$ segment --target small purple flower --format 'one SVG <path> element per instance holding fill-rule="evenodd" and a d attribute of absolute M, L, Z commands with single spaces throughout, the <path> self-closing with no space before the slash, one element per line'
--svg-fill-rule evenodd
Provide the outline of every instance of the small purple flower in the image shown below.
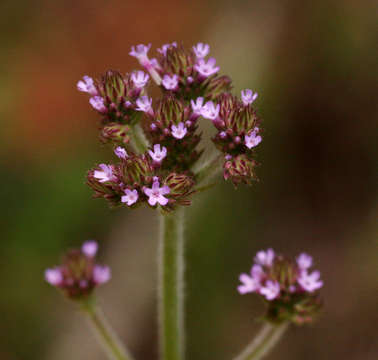
<path fill-rule="evenodd" d="M 50 284 L 54 286 L 58 286 L 61 284 L 63 280 L 63 276 L 61 271 L 60 268 L 56 267 L 57 268 L 47 269 L 45 272 L 45 280 Z"/>
<path fill-rule="evenodd" d="M 255 101 L 258 96 L 258 94 L 257 92 L 253 93 L 253 91 L 249 89 L 244 89 L 246 90 L 242 90 L 241 93 L 242 100 L 244 105 L 247 106 Z"/>
<path fill-rule="evenodd" d="M 152 188 L 146 188 L 144 189 L 144 193 L 149 197 L 148 202 L 151 206 L 155 206 L 158 203 L 163 206 L 167 205 L 167 204 L 169 200 L 165 197 L 163 196 L 170 193 L 170 190 L 168 186 L 166 186 L 160 187 L 159 181 L 158 180 L 153 182 Z"/>
<path fill-rule="evenodd" d="M 267 280 L 265 284 L 265 286 L 261 287 L 260 292 L 268 301 L 273 300 L 279 296 L 280 292 L 280 285 L 277 281 Z"/>
<path fill-rule="evenodd" d="M 198 59 L 202 59 L 206 57 L 208 55 L 210 48 L 208 44 L 200 43 L 196 44 L 198 45 L 193 46 L 193 50 L 195 54 Z"/>
<path fill-rule="evenodd" d="M 166 53 L 169 48 L 173 47 L 177 47 L 177 42 L 174 42 L 170 44 L 166 44 L 162 45 L 162 47 L 157 49 L 158 52 L 163 55 L 166 56 Z"/>
<path fill-rule="evenodd" d="M 255 129 L 249 134 L 251 135 L 245 135 L 245 145 L 250 149 L 257 146 L 262 140 L 261 136 L 256 134 L 258 133 L 256 131 Z"/>
<path fill-rule="evenodd" d="M 83 244 L 81 249 L 83 254 L 90 258 L 94 257 L 97 253 L 98 249 L 98 245 L 96 241 L 94 241 L 90 240 L 92 241 L 87 241 L 84 243 Z"/>
<path fill-rule="evenodd" d="M 131 51 L 128 54 L 138 59 L 142 66 L 147 66 L 147 68 L 150 64 L 150 62 L 147 55 L 149 50 L 151 46 L 151 44 L 146 45 L 148 46 L 141 44 L 134 46 L 131 47 Z"/>
<path fill-rule="evenodd" d="M 104 100 L 102 97 L 98 96 L 94 96 L 89 99 L 89 102 L 93 108 L 102 113 L 104 113 L 108 110 L 107 109 L 105 105 Z"/>
<path fill-rule="evenodd" d="M 143 88 L 147 83 L 149 79 L 149 75 L 139 70 L 140 71 L 133 72 L 131 76 L 131 79 L 136 87 L 139 88 Z"/>
<path fill-rule="evenodd" d="M 179 80 L 177 75 L 176 74 L 172 75 L 172 77 L 166 74 L 166 75 L 163 76 L 162 84 L 166 90 L 173 90 L 177 89 Z"/>
<path fill-rule="evenodd" d="M 201 114 L 204 118 L 209 119 L 213 121 L 217 119 L 219 115 L 220 107 L 220 105 L 219 104 L 215 105 L 212 101 L 208 101 L 203 107 L 201 113 Z"/>
<path fill-rule="evenodd" d="M 255 258 L 255 262 L 260 265 L 269 267 L 272 266 L 275 255 L 274 250 L 270 248 L 266 251 L 264 251 L 262 250 L 257 253 Z"/>
<path fill-rule="evenodd" d="M 125 159 L 129 156 L 128 155 L 126 151 L 123 147 L 118 146 L 114 151 L 115 155 L 119 158 L 121 159 Z"/>
<path fill-rule="evenodd" d="M 107 266 L 95 265 L 95 266 L 93 269 L 93 279 L 96 284 L 99 285 L 103 284 L 107 282 L 111 279 L 111 271 L 109 267 Z"/>
<path fill-rule="evenodd" d="M 115 177 L 113 173 L 113 169 L 111 165 L 101 164 L 98 166 L 100 167 L 102 171 L 98 170 L 95 170 L 93 175 L 98 181 L 102 183 L 115 180 Z"/>
<path fill-rule="evenodd" d="M 177 139 L 181 139 L 185 136 L 187 132 L 187 128 L 185 126 L 183 122 L 180 122 L 177 126 L 173 125 L 171 126 L 172 136 L 176 138 Z"/>
<path fill-rule="evenodd" d="M 126 189 L 125 192 L 125 196 L 124 194 L 121 198 L 121 202 L 123 203 L 127 203 L 128 206 L 130 206 L 137 202 L 138 198 L 139 197 L 138 192 L 136 189 L 130 190 L 131 189 Z"/>
<path fill-rule="evenodd" d="M 139 98 L 136 101 L 137 108 L 135 109 L 138 111 L 140 111 L 153 115 L 152 102 L 152 98 L 148 98 L 148 96 L 143 96 Z"/>
<path fill-rule="evenodd" d="M 218 72 L 220 68 L 217 66 L 215 66 L 216 62 L 216 58 L 209 58 L 207 62 L 203 59 L 199 59 L 196 65 L 194 65 L 194 69 L 201 75 L 206 78 Z"/>
<path fill-rule="evenodd" d="M 309 269 L 312 265 L 313 264 L 313 260 L 311 256 L 305 253 L 301 253 L 297 258 L 296 260 L 299 268 L 301 269 L 299 270 L 305 270 Z"/>
<path fill-rule="evenodd" d="M 159 163 L 166 157 L 167 153 L 167 149 L 166 147 L 162 147 L 162 149 L 160 144 L 155 144 L 154 147 L 154 151 L 149 150 L 148 152 L 151 157 L 155 162 Z"/>
<path fill-rule="evenodd" d="M 310 274 L 306 271 L 302 271 L 299 276 L 297 280 L 297 281 L 304 290 L 311 293 L 318 289 L 319 289 L 323 286 L 323 282 L 320 278 L 320 272 L 318 271 L 314 271 Z"/>
<path fill-rule="evenodd" d="M 244 294 L 254 292 L 259 288 L 259 285 L 254 278 L 244 273 L 242 273 L 239 277 L 239 279 L 242 284 L 237 287 L 237 289 L 240 294 Z"/>
<path fill-rule="evenodd" d="M 83 75 L 83 80 L 78 81 L 77 86 L 77 88 L 79 91 L 86 92 L 93 96 L 98 95 L 98 92 L 95 86 L 94 81 L 91 77 L 85 75 L 84 77 Z"/>
<path fill-rule="evenodd" d="M 203 106 L 204 98 L 202 97 L 198 97 L 194 103 L 194 100 L 191 100 L 191 106 L 194 114 L 199 115 L 201 115 L 204 105 Z"/>

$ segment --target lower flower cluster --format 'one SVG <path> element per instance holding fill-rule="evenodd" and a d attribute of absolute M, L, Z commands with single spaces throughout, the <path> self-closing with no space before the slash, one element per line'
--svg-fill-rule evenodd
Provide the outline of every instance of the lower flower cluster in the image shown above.
<path fill-rule="evenodd" d="M 109 281 L 111 277 L 111 272 L 109 267 L 100 265 L 95 262 L 98 248 L 98 244 L 94 241 L 87 241 L 82 245 L 81 249 L 75 249 L 68 252 L 64 257 L 61 265 L 45 270 L 45 280 L 50 284 L 62 290 L 66 296 L 72 299 L 79 299 L 89 296 L 96 287 Z"/>
<path fill-rule="evenodd" d="M 152 207 L 161 206 L 164 211 L 169 211 L 174 209 L 176 205 L 190 205 L 190 197 L 193 193 L 194 182 L 191 176 L 174 172 L 169 172 L 164 170 L 161 165 L 167 155 L 167 149 L 156 143 L 152 149 L 141 155 L 132 153 L 128 154 L 125 149 L 121 147 L 117 147 L 114 152 L 119 157 L 119 162 L 115 164 L 101 164 L 88 172 L 87 181 L 88 185 L 94 190 L 94 197 L 107 199 L 111 205 L 116 206 L 124 204 L 130 207 L 136 207 L 144 203 L 146 203 Z"/>
<path fill-rule="evenodd" d="M 238 287 L 239 294 L 255 293 L 261 296 L 268 304 L 267 319 L 273 322 L 278 322 L 289 321 L 299 324 L 311 322 L 321 307 L 321 302 L 318 296 L 317 292 L 323 285 L 319 271 L 309 271 L 313 264 L 312 257 L 304 253 L 300 254 L 294 261 L 286 258 L 281 255 L 276 255 L 272 248 L 265 251 L 259 251 L 255 258 L 255 262 L 251 269 L 250 274 L 242 273 L 239 278 L 241 283 Z"/>

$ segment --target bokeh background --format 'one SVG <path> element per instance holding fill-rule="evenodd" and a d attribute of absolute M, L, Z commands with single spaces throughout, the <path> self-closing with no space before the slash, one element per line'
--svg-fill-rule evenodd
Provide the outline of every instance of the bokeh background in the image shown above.
<path fill-rule="evenodd" d="M 129 71 L 138 65 L 128 54 L 131 45 L 152 42 L 155 47 L 174 40 L 183 41 L 188 47 L 199 41 L 209 42 L 223 73 L 232 76 L 236 92 L 247 87 L 259 91 L 257 108 L 264 121 L 265 136 L 258 152 L 260 181 L 250 188 L 240 187 L 236 192 L 230 183 L 222 184 L 196 200 L 188 211 L 186 255 L 188 360 L 231 359 L 252 337 L 259 327 L 254 318 L 263 311 L 263 305 L 253 296 L 240 296 L 236 291 L 239 273 L 248 269 L 256 250 L 272 246 L 278 251 L 294 255 L 305 250 L 313 254 L 325 280 L 323 316 L 311 327 L 293 328 L 268 359 L 327 359 L 370 360 L 378 358 L 377 265 L 378 257 L 377 154 L 377 3 L 372 1 L 236 0 L 85 1 L 81 0 L 1 0 L 0 5 L 0 115 L 1 227 L 0 268 L 0 360 L 28 360 L 105 359 L 76 308 L 43 281 L 43 269 L 56 263 L 64 250 L 93 237 L 102 245 L 102 260 L 113 267 L 113 281 L 98 292 L 106 312 L 139 360 L 157 360 L 156 324 L 156 214 L 147 209 L 110 211 L 104 201 L 91 199 L 91 191 L 84 185 L 86 170 L 97 162 L 106 161 L 111 155 L 109 149 L 99 145 L 97 134 L 97 116 L 88 105 L 86 97 L 76 91 L 76 82 L 84 74 L 98 76 L 109 68 Z M 205 133 L 210 137 L 211 129 L 205 127 Z"/>

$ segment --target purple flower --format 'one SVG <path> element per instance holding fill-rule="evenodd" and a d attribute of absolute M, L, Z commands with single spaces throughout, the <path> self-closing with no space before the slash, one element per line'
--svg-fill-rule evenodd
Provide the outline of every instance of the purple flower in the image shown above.
<path fill-rule="evenodd" d="M 191 106 L 194 114 L 199 115 L 201 115 L 204 105 L 203 106 L 204 98 L 202 97 L 198 97 L 194 103 L 194 100 L 191 100 Z"/>
<path fill-rule="evenodd" d="M 136 87 L 139 88 L 143 88 L 147 83 L 149 79 L 149 75 L 139 70 L 140 71 L 133 72 L 131 76 L 131 79 Z"/>
<path fill-rule="evenodd" d="M 136 58 L 140 62 L 142 66 L 144 66 L 148 67 L 150 64 L 150 62 L 147 55 L 149 50 L 151 46 L 151 44 L 146 45 L 148 46 L 141 44 L 134 46 L 131 47 L 131 51 L 128 54 Z"/>
<path fill-rule="evenodd" d="M 250 149 L 257 146 L 262 140 L 261 136 L 256 134 L 258 133 L 256 131 L 255 129 L 249 134 L 251 135 L 245 135 L 245 145 Z"/>
<path fill-rule="evenodd" d="M 244 273 L 242 273 L 239 277 L 239 279 L 242 284 L 237 287 L 237 289 L 240 294 L 244 294 L 254 292 L 258 289 L 259 285 L 254 278 Z"/>
<path fill-rule="evenodd" d="M 98 250 L 98 245 L 96 241 L 94 241 L 90 240 L 92 241 L 87 241 L 84 243 L 83 244 L 81 249 L 83 254 L 90 258 L 95 256 Z"/>
<path fill-rule="evenodd" d="M 163 55 L 166 56 L 166 53 L 169 48 L 173 47 L 177 47 L 177 43 L 175 42 L 174 42 L 170 44 L 165 44 L 160 48 L 157 49 L 158 52 Z"/>
<path fill-rule="evenodd" d="M 241 91 L 241 95 L 243 103 L 246 106 L 253 103 L 256 99 L 258 96 L 257 92 L 253 93 L 253 91 L 249 89 L 246 89 Z"/>
<path fill-rule="evenodd" d="M 77 85 L 77 89 L 80 91 L 89 93 L 89 94 L 94 96 L 98 94 L 98 92 L 94 84 L 94 80 L 90 77 L 85 75 L 84 77 L 83 75 L 83 80 L 78 81 Z"/>
<path fill-rule="evenodd" d="M 297 258 L 296 260 L 299 268 L 301 269 L 299 270 L 305 270 L 309 269 L 312 265 L 313 264 L 313 260 L 311 256 L 305 253 L 301 253 Z"/>
<path fill-rule="evenodd" d="M 217 66 L 215 66 L 216 62 L 216 58 L 209 58 L 207 62 L 203 59 L 199 59 L 196 65 L 194 65 L 194 69 L 201 75 L 206 78 L 218 72 L 220 68 Z"/>
<path fill-rule="evenodd" d="M 165 158 L 167 154 L 167 150 L 166 147 L 162 147 L 162 149 L 160 144 L 155 144 L 154 147 L 154 151 L 149 150 L 148 152 L 151 157 L 155 162 L 159 163 Z"/>
<path fill-rule="evenodd" d="M 272 266 L 275 255 L 274 250 L 270 248 L 266 251 L 264 251 L 262 250 L 257 253 L 255 258 L 255 262 L 260 265 L 269 267 Z"/>
<path fill-rule="evenodd" d="M 113 173 L 113 169 L 111 165 L 101 164 L 98 166 L 100 167 L 102 171 L 98 170 L 95 170 L 93 175 L 98 181 L 102 183 L 115 180 L 115 177 Z"/>
<path fill-rule="evenodd" d="M 304 290 L 310 292 L 310 293 L 322 287 L 323 286 L 323 282 L 320 278 L 320 272 L 318 271 L 314 271 L 310 274 L 305 270 L 301 272 L 299 277 L 298 277 L 297 281 Z"/>
<path fill-rule="evenodd" d="M 210 48 L 208 44 L 200 43 L 199 43 L 195 46 L 193 46 L 193 50 L 195 54 L 198 59 L 202 59 L 206 57 L 208 55 Z"/>
<path fill-rule="evenodd" d="M 56 267 L 57 268 L 47 269 L 45 272 L 45 280 L 50 284 L 54 286 L 58 286 L 61 284 L 63 280 L 63 276 L 61 271 L 60 268 Z"/>
<path fill-rule="evenodd" d="M 121 159 L 125 159 L 129 156 L 128 155 L 125 149 L 119 146 L 114 150 L 115 155 L 119 158 Z"/>
<path fill-rule="evenodd" d="M 138 111 L 141 111 L 153 115 L 152 102 L 152 98 L 148 98 L 148 96 L 142 96 L 136 100 L 136 105 L 139 106 L 135 109 Z"/>
<path fill-rule="evenodd" d="M 109 267 L 108 266 L 104 266 L 96 265 L 95 266 L 93 269 L 93 279 L 96 284 L 99 285 L 103 284 L 109 281 L 111 277 L 111 271 Z"/>
<path fill-rule="evenodd" d="M 157 202 L 158 203 L 163 206 L 167 205 L 167 204 L 169 200 L 165 197 L 163 196 L 170 193 L 170 190 L 168 186 L 166 186 L 160 187 L 159 181 L 157 180 L 153 182 L 152 188 L 146 188 L 144 189 L 144 193 L 149 197 L 148 202 L 151 206 L 155 206 Z"/>
<path fill-rule="evenodd" d="M 280 292 L 280 285 L 277 281 L 267 280 L 265 284 L 265 286 L 261 287 L 260 292 L 268 301 L 273 300 L 279 296 Z"/>
<path fill-rule="evenodd" d="M 104 100 L 102 97 L 98 96 L 93 96 L 95 97 L 91 97 L 89 101 L 92 107 L 98 111 L 102 113 L 104 113 L 108 110 L 107 109 L 105 105 Z"/>
<path fill-rule="evenodd" d="M 162 82 L 162 84 L 166 90 L 174 90 L 177 88 L 178 84 L 178 75 L 174 74 L 172 77 L 168 75 L 164 75 Z"/>
<path fill-rule="evenodd" d="M 201 113 L 202 116 L 207 119 L 213 120 L 213 121 L 217 119 L 219 115 L 220 107 L 220 105 L 219 104 L 215 105 L 212 101 L 208 101 L 203 107 Z"/>
<path fill-rule="evenodd" d="M 187 128 L 185 126 L 183 122 L 180 122 L 177 126 L 173 125 L 171 126 L 172 136 L 176 138 L 177 139 L 181 139 L 185 136 L 187 132 Z"/>
<path fill-rule="evenodd" d="M 139 195 L 137 190 L 136 189 L 130 190 L 131 189 L 127 189 L 124 191 L 125 193 L 126 194 L 121 197 L 121 202 L 123 203 L 127 203 L 128 206 L 130 206 L 137 202 Z"/>

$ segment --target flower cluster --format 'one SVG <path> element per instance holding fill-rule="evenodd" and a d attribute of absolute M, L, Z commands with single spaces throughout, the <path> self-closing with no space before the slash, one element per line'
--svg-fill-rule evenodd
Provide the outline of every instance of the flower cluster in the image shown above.
<path fill-rule="evenodd" d="M 95 261 L 98 248 L 98 244 L 94 241 L 87 241 L 82 245 L 81 249 L 70 250 L 64 257 L 61 265 L 53 268 L 47 269 L 45 272 L 45 280 L 50 284 L 62 290 L 66 296 L 72 299 L 78 299 L 89 296 L 96 287 L 109 281 L 111 277 L 110 267 L 98 265 Z"/>
<path fill-rule="evenodd" d="M 213 57 L 207 58 L 211 49 L 208 44 L 199 43 L 188 50 L 175 42 L 158 48 L 156 58 L 149 58 L 148 53 L 152 45 L 139 45 L 132 47 L 130 55 L 136 57 L 147 73 L 139 70 L 123 76 L 118 71 L 109 71 L 98 81 L 86 76 L 76 84 L 78 89 L 90 95 L 90 103 L 101 115 L 100 140 L 111 144 L 119 161 L 112 164 L 100 164 L 88 172 L 87 183 L 94 191 L 94 196 L 107 199 L 111 205 L 125 205 L 133 208 L 144 202 L 153 207 L 159 206 L 164 210 L 169 211 L 174 209 L 176 205 L 190 205 L 190 197 L 195 191 L 197 175 L 193 170 L 194 165 L 200 160 L 203 150 L 198 148 L 201 138 L 198 128 L 199 122 L 210 120 L 218 131 L 213 140 L 217 148 L 223 152 L 225 160 L 223 166 L 224 178 L 229 179 L 235 184 L 243 183 L 250 184 L 255 177 L 254 170 L 256 163 L 254 159 L 254 149 L 261 141 L 259 121 L 252 105 L 258 95 L 247 89 L 242 92 L 242 101 L 231 94 L 231 81 L 229 77 L 218 75 L 220 69 Z M 147 88 L 150 77 L 161 88 L 162 96 L 155 101 L 148 95 Z"/>
<path fill-rule="evenodd" d="M 241 283 L 238 287 L 239 294 L 254 293 L 259 294 L 268 304 L 267 319 L 274 322 L 291 321 L 297 324 L 311 322 L 320 309 L 321 305 L 317 292 L 323 285 L 319 271 L 310 271 L 313 264 L 312 257 L 304 253 L 300 254 L 294 261 L 286 258 L 281 255 L 276 255 L 271 248 L 266 251 L 259 251 L 255 257 L 255 261 L 249 274 L 242 273 L 239 278 Z"/>

